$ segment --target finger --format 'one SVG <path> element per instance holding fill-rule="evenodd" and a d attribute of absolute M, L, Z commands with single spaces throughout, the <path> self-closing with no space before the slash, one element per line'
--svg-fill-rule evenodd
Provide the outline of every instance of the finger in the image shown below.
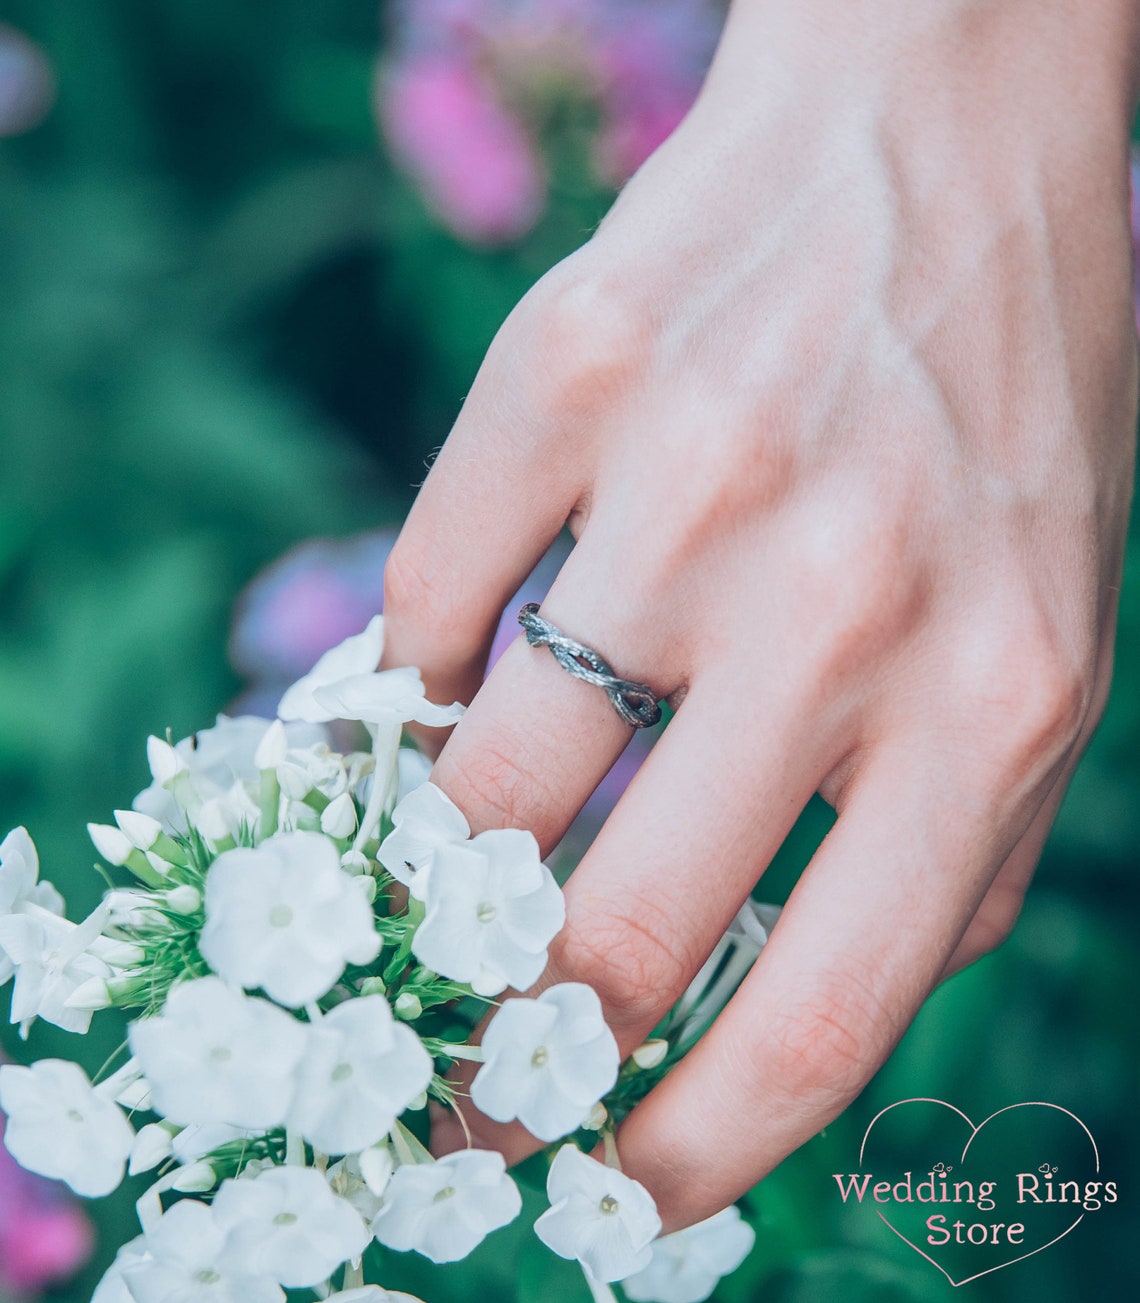
<path fill-rule="evenodd" d="M 842 1111 L 880 1066 L 931 990 L 1020 829 L 997 836 L 977 800 L 952 801 L 944 777 L 930 775 L 929 738 L 923 744 L 859 775 L 839 820 L 807 869 L 753 971 L 703 1040 L 626 1120 L 618 1139 L 624 1170 L 647 1186 L 656 1199 L 667 1231 L 700 1220 L 730 1203 Z"/>
<path fill-rule="evenodd" d="M 762 729 L 740 719 L 741 707 L 717 675 L 707 686 L 698 680 L 565 888 L 567 921 L 551 948 L 549 965 L 536 990 L 563 981 L 584 981 L 597 991 L 623 1057 L 639 1044 L 684 991 L 725 930 L 835 757 L 837 728 L 818 727 L 807 744 L 800 736 L 805 700 L 785 682 L 771 699 L 753 704 L 765 721 Z M 518 1129 L 498 1128 L 467 1108 L 465 1118 L 481 1144 L 501 1149 L 513 1162 L 537 1146 Z M 440 1127 L 439 1144 L 451 1147 L 463 1142 L 457 1125 Z"/>
<path fill-rule="evenodd" d="M 942 978 L 947 978 L 994 950 L 1011 934 L 1019 916 L 1026 893 L 1075 770 L 1098 724 L 1106 704 L 1111 675 L 1112 644 L 1110 639 L 1102 650 L 1097 684 L 1086 720 L 1068 758 L 1041 808 L 999 871 L 943 971 Z"/>
<path fill-rule="evenodd" d="M 385 566 L 385 666 L 414 665 L 421 669 L 430 700 L 469 702 L 478 689 L 495 629 L 505 605 L 557 536 L 583 495 L 580 445 L 562 425 L 566 418 L 538 396 L 534 379 L 510 351 L 515 332 L 504 328 L 484 363 L 457 422 L 430 471 Z"/>

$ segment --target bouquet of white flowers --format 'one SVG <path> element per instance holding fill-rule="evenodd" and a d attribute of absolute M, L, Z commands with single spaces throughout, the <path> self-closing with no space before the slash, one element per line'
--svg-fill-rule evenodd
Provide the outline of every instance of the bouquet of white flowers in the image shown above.
<path fill-rule="evenodd" d="M 94 1295 L 97 1303 L 269 1303 L 295 1288 L 353 1303 L 406 1299 L 365 1281 L 364 1253 L 371 1243 L 454 1262 L 520 1213 L 521 1198 L 500 1154 L 471 1148 L 436 1159 L 428 1150 L 427 1100 L 452 1107 L 457 1091 L 448 1074 L 460 1058 L 481 1064 L 469 1089 L 472 1105 L 497 1122 L 518 1120 L 543 1143 L 574 1137 L 592 1150 L 694 1042 L 735 989 L 764 943 L 774 915 L 761 905 L 746 908 L 670 1017 L 624 1066 L 594 990 L 578 982 L 551 986 L 536 999 L 506 998 L 474 1045 L 471 1032 L 500 994 L 535 984 L 565 915 L 562 894 L 530 833 L 512 828 L 472 835 L 462 812 L 428 779 L 428 762 L 401 738 L 405 723 L 454 723 L 463 707 L 430 704 L 416 669 L 378 671 L 383 627 L 380 619 L 330 652 L 281 699 L 278 721 L 219 717 L 215 726 L 177 744 L 151 737 L 147 750 L 153 781 L 112 824 L 88 826 L 111 885 L 98 909 L 80 924 L 67 920 L 59 892 L 40 879 L 36 848 L 22 827 L 0 844 L 0 982 L 15 978 L 10 1017 L 24 1036 L 37 1018 L 81 1034 L 101 1008 L 130 1011 L 124 1062 L 92 1083 L 77 1064 L 57 1059 L 0 1068 L 0 1105 L 9 1117 L 4 1141 L 18 1162 L 91 1198 L 109 1194 L 129 1174 L 152 1174 L 137 1203 L 142 1234 L 124 1246 Z M 629 1299 L 697 1303 L 748 1254 L 754 1236 L 734 1207 L 691 1229 L 665 1237 L 647 1190 L 572 1142 L 551 1149 L 547 1210 L 534 1229 L 555 1254 L 580 1261 L 596 1298 L 612 1297 L 608 1282 L 620 1281 Z M 371 736 L 371 750 L 342 754 L 329 747 L 328 724 L 356 720 Z"/>

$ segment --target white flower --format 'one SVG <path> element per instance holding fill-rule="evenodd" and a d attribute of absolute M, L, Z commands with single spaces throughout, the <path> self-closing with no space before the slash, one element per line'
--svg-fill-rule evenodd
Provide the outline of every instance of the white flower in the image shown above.
<path fill-rule="evenodd" d="M 381 1244 L 402 1251 L 414 1250 L 436 1263 L 451 1262 L 466 1257 L 490 1232 L 512 1221 L 522 1208 L 518 1189 L 506 1172 L 503 1156 L 495 1152 L 463 1149 L 431 1163 L 403 1165 L 396 1169 L 385 1191 L 383 1207 L 373 1223 L 372 1232 Z"/>
<path fill-rule="evenodd" d="M 23 1034 L 37 1016 L 67 1031 L 87 1033 L 93 1010 L 68 1007 L 71 996 L 91 978 L 106 978 L 112 974 L 108 965 L 88 952 L 108 921 L 110 911 L 101 906 L 80 926 L 45 911 L 0 916 L 0 946 L 16 969 L 16 980 L 11 1003 L 11 1022 L 22 1024 Z"/>
<path fill-rule="evenodd" d="M 656 1240 L 652 1247 L 652 1258 L 649 1266 L 622 1281 L 622 1290 L 633 1303 L 701 1303 L 710 1296 L 721 1278 L 736 1270 L 751 1251 L 755 1238 L 752 1228 L 743 1220 L 737 1207 L 731 1206 L 702 1222 Z"/>
<path fill-rule="evenodd" d="M 375 1144 L 390 1131 L 396 1119 L 427 1086 L 433 1076 L 433 1062 L 414 1031 L 394 1020 L 388 1001 L 379 995 L 344 1001 L 308 1029 L 305 1055 L 288 1124 L 326 1154 L 351 1154 Z"/>
<path fill-rule="evenodd" d="M 256 760 L 258 749 L 270 727 L 270 721 L 252 716 L 231 718 L 220 714 L 214 727 L 200 731 L 172 746 L 155 737 L 148 740 L 148 757 L 154 782 L 134 799 L 133 808 L 160 820 L 167 832 L 187 832 L 184 806 L 196 814 L 203 804 L 214 799 L 232 806 L 235 802 L 234 785 L 241 784 L 250 798 L 257 797 L 261 776 Z M 291 724 L 285 727 L 290 746 L 305 747 L 325 740 L 325 730 L 302 724 Z"/>
<path fill-rule="evenodd" d="M 136 1135 L 118 1106 L 95 1091 L 85 1073 L 74 1062 L 43 1059 L 30 1067 L 7 1065 L 0 1067 L 0 1107 L 9 1116 L 4 1143 L 19 1163 L 29 1170 L 66 1182 L 76 1193 L 88 1197 L 102 1197 L 118 1187 L 123 1178 L 127 1159 Z"/>
<path fill-rule="evenodd" d="M 112 1263 L 98 1283 L 90 1303 L 135 1303 L 124 1278 L 124 1272 L 128 1266 L 150 1260 L 150 1256 L 145 1246 L 145 1237 L 140 1235 L 121 1247 Z"/>
<path fill-rule="evenodd" d="M 465 817 L 455 804 L 434 784 L 427 782 L 402 798 L 392 812 L 393 830 L 380 845 L 377 858 L 390 875 L 405 885 L 409 885 L 414 875 L 428 865 L 437 850 L 444 846 L 465 843 L 470 836 L 470 828 Z"/>
<path fill-rule="evenodd" d="M 563 896 L 548 868 L 541 862 L 533 835 L 520 829 L 485 831 L 463 846 L 444 846 L 437 851 L 428 868 L 415 876 L 411 891 L 426 904 L 425 918 L 413 937 L 412 952 L 428 968 L 454 980 L 468 982 L 479 995 L 497 995 L 508 986 L 524 990 L 535 982 L 547 964 L 547 945 L 566 920 Z"/>
<path fill-rule="evenodd" d="M 172 1153 L 180 1164 L 190 1165 L 224 1145 L 236 1141 L 254 1139 L 259 1133 L 253 1130 L 217 1123 L 190 1125 L 181 1131 L 172 1139 Z"/>
<path fill-rule="evenodd" d="M 381 672 L 356 675 L 327 686 L 316 688 L 312 697 L 328 719 L 358 720 L 372 726 L 399 724 L 411 721 L 434 727 L 445 727 L 455 723 L 464 714 L 464 708 L 458 701 L 445 707 L 426 700 L 424 685 L 418 671 L 410 667 L 401 667 Z"/>
<path fill-rule="evenodd" d="M 324 1282 L 343 1262 L 361 1257 L 370 1237 L 363 1220 L 350 1204 L 334 1195 L 323 1175 L 312 1168 L 285 1166 L 263 1171 L 253 1180 L 225 1181 L 212 1204 L 215 1223 L 227 1238 L 219 1261 L 225 1267 L 248 1270 L 270 1276 L 288 1288 L 308 1288 Z"/>
<path fill-rule="evenodd" d="M 270 1003 L 235 992 L 214 976 L 183 983 L 172 991 L 161 1014 L 131 1024 L 128 1032 L 131 1048 L 150 1084 L 156 1109 L 175 1124 L 224 1123 L 239 1127 L 268 1128 L 283 1123 L 293 1096 L 295 1074 L 306 1048 L 305 1028 L 290 1015 Z"/>
<path fill-rule="evenodd" d="M 580 1126 L 590 1110 L 616 1082 L 620 1061 L 618 1046 L 604 1019 L 599 998 L 591 987 L 578 983 L 565 983 L 551 987 L 536 999 L 514 998 L 506 1001 L 492 1019 L 481 1041 L 485 1059 L 471 1087 L 471 1099 L 482 1112 L 500 1123 L 517 1119 L 534 1135 L 545 1142 L 553 1141 Z"/>
<path fill-rule="evenodd" d="M 338 1303 L 422 1303 L 420 1299 L 403 1292 L 386 1290 L 378 1286 L 368 1285 L 328 1295 L 328 1303 L 333 1303 L 334 1299 Z"/>
<path fill-rule="evenodd" d="M 382 1207 L 382 1194 L 393 1171 L 393 1161 L 387 1147 L 375 1147 L 363 1152 L 376 1156 L 376 1162 L 369 1164 L 379 1169 L 375 1174 L 383 1177 L 378 1190 L 374 1189 L 372 1183 L 366 1179 L 361 1167 L 360 1156 L 350 1155 L 329 1167 L 326 1176 L 331 1189 L 339 1197 L 348 1201 L 369 1226 Z"/>
<path fill-rule="evenodd" d="M 324 722 L 336 718 L 317 703 L 313 695 L 318 689 L 330 686 L 348 678 L 376 671 L 383 649 L 383 617 L 375 616 L 362 633 L 349 637 L 322 655 L 310 671 L 287 690 L 280 703 L 278 713 L 282 720 L 306 720 L 310 722 Z"/>
<path fill-rule="evenodd" d="M 25 828 L 19 827 L 8 834 L 0 845 L 0 918 L 13 914 L 22 914 L 32 905 L 55 915 L 62 915 L 64 908 L 62 897 L 50 883 L 38 881 L 39 864 L 37 851 Z M 0 940 L 0 986 L 13 976 L 14 966 Z"/>
<path fill-rule="evenodd" d="M 398 772 L 398 799 L 401 800 L 428 780 L 432 767 L 432 762 L 426 755 L 412 747 L 403 746 L 399 749 L 397 758 Z"/>
<path fill-rule="evenodd" d="M 225 1237 L 208 1206 L 194 1200 L 183 1200 L 173 1206 L 146 1232 L 145 1241 L 150 1257 L 121 1267 L 121 1274 L 135 1303 L 281 1303 L 285 1294 L 275 1281 L 262 1274 L 253 1273 L 242 1263 L 220 1263 Z"/>
<path fill-rule="evenodd" d="M 206 922 L 199 942 L 202 955 L 214 970 L 230 981 L 251 989 L 260 987 L 280 1003 L 296 1007 L 324 996 L 342 974 L 347 963 L 366 964 L 375 959 L 382 945 L 374 927 L 372 910 L 357 887 L 341 869 L 337 848 L 324 836 L 306 831 L 276 835 L 255 848 L 237 848 L 221 854 L 210 867 L 206 883 L 205 902 Z"/>
<path fill-rule="evenodd" d="M 618 1281 L 645 1268 L 652 1258 L 651 1244 L 662 1228 L 653 1199 L 641 1185 L 625 1175 L 586 1156 L 573 1145 L 567 1144 L 558 1151 L 548 1175 L 547 1193 L 552 1205 L 535 1223 L 536 1235 L 554 1252 L 564 1258 L 579 1260 L 600 1282 Z"/>

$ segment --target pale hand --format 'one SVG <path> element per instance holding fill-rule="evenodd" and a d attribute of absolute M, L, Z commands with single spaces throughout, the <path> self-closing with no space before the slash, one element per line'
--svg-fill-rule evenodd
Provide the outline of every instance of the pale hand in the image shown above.
<path fill-rule="evenodd" d="M 545 617 L 672 701 L 678 712 L 567 886 L 568 921 L 544 981 L 582 979 L 598 988 L 624 1053 L 637 1045 L 684 989 L 816 790 L 839 818 L 796 889 L 763 957 L 699 1048 L 629 1118 L 617 1137 L 624 1170 L 650 1188 L 669 1230 L 719 1210 L 841 1111 L 877 1069 L 940 977 L 991 949 L 1010 930 L 1072 768 L 1105 703 L 1132 470 L 1137 371 L 1131 299 L 1127 148 L 1136 6 L 1104 2 L 876 4 L 740 0 L 697 108 L 628 186 L 590 243 L 543 279 L 504 325 L 395 548 L 386 577 L 387 663 L 420 665 L 433 700 L 471 699 L 502 606 L 567 521 L 579 541 L 542 608 Z M 574 679 L 520 637 L 495 668 L 440 757 L 434 775 L 474 826 L 527 826 L 549 851 L 631 736 L 600 691 Z M 482 1140 L 521 1154 L 518 1137 L 483 1122 Z"/>

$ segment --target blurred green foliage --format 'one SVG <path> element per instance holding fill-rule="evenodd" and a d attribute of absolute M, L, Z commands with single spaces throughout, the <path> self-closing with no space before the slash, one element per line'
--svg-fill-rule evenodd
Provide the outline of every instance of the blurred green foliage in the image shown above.
<path fill-rule="evenodd" d="M 127 802 L 145 781 L 144 735 L 171 727 L 178 736 L 210 720 L 236 687 L 224 657 L 234 595 L 258 567 L 300 538 L 398 520 L 432 450 L 442 439 L 497 324 L 534 279 L 583 239 L 602 212 L 602 198 L 571 175 L 556 185 L 552 212 L 520 247 L 494 254 L 464 249 L 437 227 L 377 144 L 368 95 L 380 31 L 374 6 L 361 0 L 254 0 L 233 6 L 190 0 L 12 0 L 0 14 L 44 45 L 59 76 L 59 102 L 43 127 L 0 148 L 0 828 L 25 822 L 75 912 L 92 905 L 100 891 L 82 825 Z M 853 1169 L 864 1127 L 883 1105 L 917 1094 L 947 1098 L 978 1119 L 1004 1104 L 1037 1097 L 1068 1106 L 1087 1121 L 1126 1196 L 1044 1254 L 971 1285 L 976 1300 L 1125 1298 L 1132 1278 L 1128 1173 L 1140 1168 L 1137 1122 L 1137 847 L 1140 843 L 1140 548 L 1134 537 L 1122 605 L 1117 680 L 1106 721 L 1073 785 L 1018 931 L 1006 948 L 939 990 L 861 1101 L 775 1172 L 747 1201 L 760 1233 L 754 1256 L 716 1295 L 727 1303 L 943 1299 L 950 1286 L 872 1218 L 840 1205 L 829 1173 Z M 386 1267 L 386 1279 L 437 1300 L 586 1299 L 577 1274 L 538 1250 L 524 1220 L 461 1265 L 437 1270 L 403 1258 Z M 104 1240 L 99 1261 L 59 1298 L 85 1300 L 114 1245 L 132 1233 L 132 1189 L 93 1208 Z M 98 1031 L 84 1042 L 38 1027 L 26 1048 L 3 1031 L 11 1055 L 77 1054 L 90 1071 L 115 1047 L 115 1033 Z M 789 842 L 763 894 L 785 890 L 830 819 L 813 805 Z"/>

